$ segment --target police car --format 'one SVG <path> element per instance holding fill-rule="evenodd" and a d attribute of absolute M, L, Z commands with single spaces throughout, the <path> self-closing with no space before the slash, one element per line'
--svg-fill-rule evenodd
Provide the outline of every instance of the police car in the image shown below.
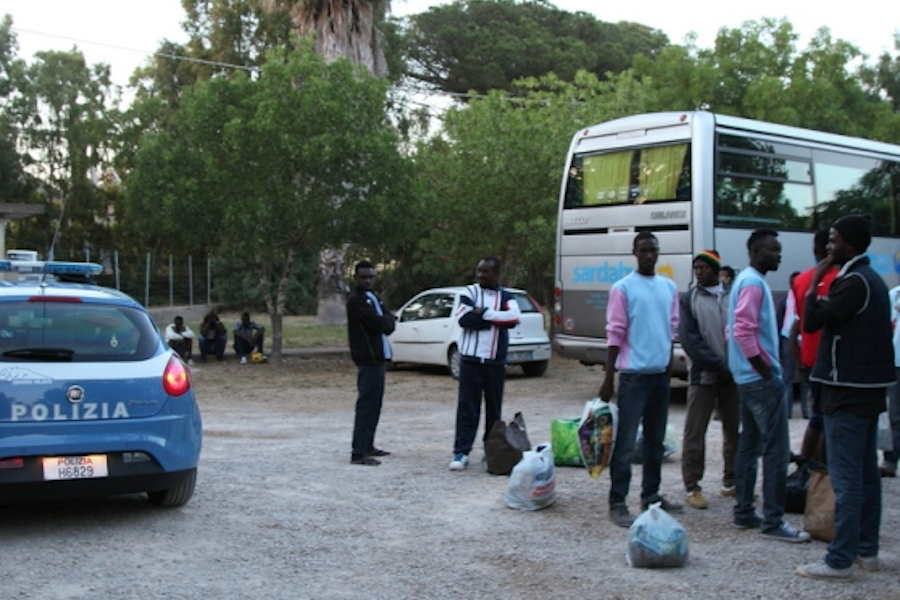
<path fill-rule="evenodd" d="M 183 506 L 193 495 L 201 446 L 201 421 L 187 366 L 167 347 L 146 309 L 124 293 L 90 284 L 89 277 L 102 271 L 99 264 L 0 260 L 0 270 L 7 279 L 0 280 L 0 503 L 146 492 L 151 502 L 160 506 Z"/>

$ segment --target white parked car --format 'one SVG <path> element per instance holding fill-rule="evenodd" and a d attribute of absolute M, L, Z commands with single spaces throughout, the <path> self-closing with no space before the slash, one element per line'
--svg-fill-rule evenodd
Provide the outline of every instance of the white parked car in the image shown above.
<path fill-rule="evenodd" d="M 454 378 L 459 376 L 459 354 L 457 346 L 461 330 L 455 315 L 465 286 L 456 286 L 426 290 L 416 295 L 395 312 L 397 318 L 396 329 L 389 337 L 394 363 L 409 363 L 447 366 Z M 546 371 L 551 354 L 550 341 L 545 328 L 544 315 L 539 304 L 524 290 L 505 288 L 514 295 L 521 312 L 520 323 L 514 328 L 509 330 L 509 346 L 507 356 L 507 363 L 521 366 L 527 376 L 540 376 Z"/>

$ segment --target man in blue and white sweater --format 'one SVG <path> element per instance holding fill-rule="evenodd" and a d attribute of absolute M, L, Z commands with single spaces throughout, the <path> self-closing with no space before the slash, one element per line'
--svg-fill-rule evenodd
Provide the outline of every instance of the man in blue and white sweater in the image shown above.
<path fill-rule="evenodd" d="M 499 286 L 501 262 L 497 257 L 486 257 L 479 262 L 476 271 L 477 285 L 470 285 L 462 295 L 457 315 L 462 331 L 459 341 L 459 351 L 461 355 L 454 455 L 449 467 L 453 471 L 461 471 L 468 466 L 470 453 L 478 430 L 482 395 L 485 403 L 485 422 L 484 439 L 501 416 L 502 402 L 509 335 L 507 331 L 519 322 L 520 309 L 512 294 Z"/>
<path fill-rule="evenodd" d="M 652 233 L 644 231 L 637 234 L 633 241 L 633 253 L 637 261 L 637 269 L 612 285 L 609 295 L 606 329 L 608 344 L 605 378 L 598 393 L 602 400 L 610 401 L 613 397 L 615 373 L 619 371 L 618 418 L 616 440 L 610 462 L 609 516 L 613 523 L 621 527 L 629 527 L 633 520 L 626 503 L 631 479 L 631 463 L 638 427 L 643 425 L 641 509 L 645 510 L 650 504 L 657 503 L 667 512 L 681 512 L 682 506 L 662 497 L 659 491 L 670 395 L 670 379 L 668 371 L 671 360 L 674 335 L 677 331 L 679 317 L 677 289 L 673 281 L 656 273 L 659 250 L 658 240 Z"/>

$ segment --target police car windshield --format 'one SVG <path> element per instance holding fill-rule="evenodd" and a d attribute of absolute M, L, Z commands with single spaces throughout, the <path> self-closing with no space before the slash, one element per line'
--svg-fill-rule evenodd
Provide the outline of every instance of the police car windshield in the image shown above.
<path fill-rule="evenodd" d="M 37 361 L 57 362 L 62 361 L 82 362 L 135 361 L 148 359 L 158 351 L 160 346 L 158 331 L 145 313 L 130 307 L 82 302 L 60 302 L 46 301 L 36 302 L 18 301 L 0 303 L 0 362 Z"/>

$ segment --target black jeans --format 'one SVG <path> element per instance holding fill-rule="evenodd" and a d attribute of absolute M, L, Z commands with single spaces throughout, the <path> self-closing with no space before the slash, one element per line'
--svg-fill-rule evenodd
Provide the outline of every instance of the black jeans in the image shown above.
<path fill-rule="evenodd" d="M 460 361 L 460 371 L 454 454 L 463 454 L 467 455 L 471 452 L 477 433 L 480 418 L 482 393 L 484 395 L 485 409 L 485 431 L 483 439 L 487 436 L 496 421 L 501 418 L 502 402 L 506 368 L 504 364 L 492 364 L 464 360 Z"/>
<path fill-rule="evenodd" d="M 373 449 L 376 429 L 380 418 L 385 384 L 385 367 L 383 363 L 379 365 L 357 365 L 358 376 L 357 381 L 358 395 L 356 405 L 352 445 L 352 459 L 361 458 Z"/>
<path fill-rule="evenodd" d="M 255 346 L 251 344 L 242 338 L 235 336 L 233 346 L 236 353 L 239 357 L 245 357 L 255 351 L 263 354 L 263 346 L 264 338 L 262 333 L 256 338 L 256 342 Z"/>

